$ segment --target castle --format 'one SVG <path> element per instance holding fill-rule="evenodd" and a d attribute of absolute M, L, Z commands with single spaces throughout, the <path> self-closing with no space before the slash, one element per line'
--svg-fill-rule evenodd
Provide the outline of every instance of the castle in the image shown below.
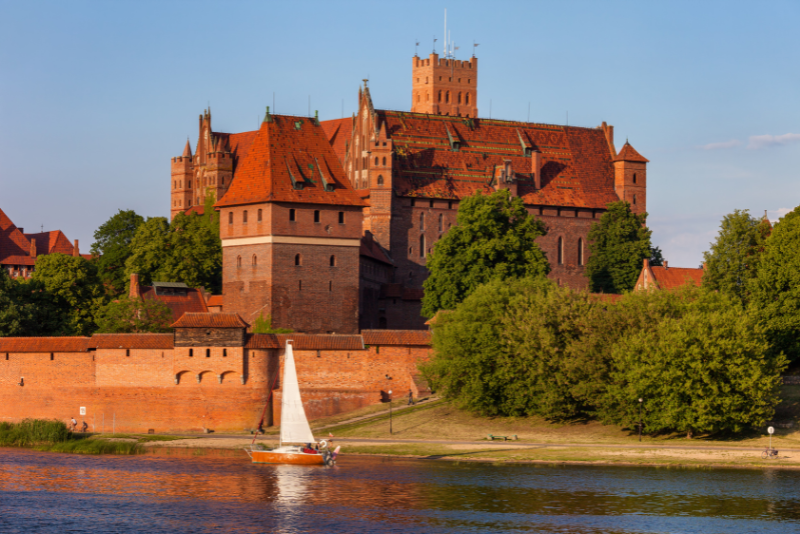
<path fill-rule="evenodd" d="M 426 259 L 437 242 L 455 222 L 459 201 L 468 196 L 503 189 L 522 199 L 529 212 L 544 222 L 548 233 L 537 240 L 551 264 L 550 277 L 559 284 L 585 290 L 589 284 L 583 272 L 589 256 L 587 237 L 590 228 L 613 201 L 626 200 L 637 214 L 646 212 L 647 160 L 627 142 L 617 152 L 612 125 L 589 128 L 480 118 L 477 110 L 478 59 L 461 60 L 432 53 L 428 58 L 412 57 L 412 111 L 376 110 L 366 79 L 359 89 L 358 112 L 351 118 L 321 121 L 314 117 L 278 116 L 267 112 L 259 130 L 234 134 L 212 131 L 210 109 L 200 115 L 198 140 L 194 155 L 188 140 L 183 154 L 171 161 L 171 214 L 201 210 L 207 194 L 213 195 L 220 215 L 223 250 L 223 311 L 240 313 L 250 323 L 260 315 L 272 314 L 273 324 L 309 333 L 356 333 L 363 329 L 423 329 L 425 320 L 420 314 L 423 283 L 427 276 Z"/>

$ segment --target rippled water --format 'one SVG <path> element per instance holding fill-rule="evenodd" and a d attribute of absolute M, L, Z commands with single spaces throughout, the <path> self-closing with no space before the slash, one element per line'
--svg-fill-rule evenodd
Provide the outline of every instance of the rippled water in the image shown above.
<path fill-rule="evenodd" d="M 457 533 L 518 532 L 573 533 L 800 533 L 800 472 L 791 471 L 715 470 L 591 467 L 545 467 L 525 465 L 497 465 L 343 456 L 335 468 L 255 465 L 243 458 L 136 456 L 130 457 L 65 455 L 0 448 L 0 533 L 122 532 L 163 533 L 248 533 L 271 532 L 379 533 L 398 532 Z"/>

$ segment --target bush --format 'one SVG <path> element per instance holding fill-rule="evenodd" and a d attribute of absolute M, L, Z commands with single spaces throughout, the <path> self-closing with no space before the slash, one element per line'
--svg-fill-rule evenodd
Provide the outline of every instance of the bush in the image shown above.
<path fill-rule="evenodd" d="M 5 446 L 11 446 L 28 447 L 44 443 L 58 443 L 67 441 L 70 437 L 70 433 L 65 422 L 53 420 L 26 419 L 18 423 L 10 423 L 6 422 L 0 423 L 0 445 Z"/>

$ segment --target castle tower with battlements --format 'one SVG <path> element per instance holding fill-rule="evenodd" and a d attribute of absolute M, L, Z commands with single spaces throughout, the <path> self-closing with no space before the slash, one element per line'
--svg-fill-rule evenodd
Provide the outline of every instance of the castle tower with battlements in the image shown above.
<path fill-rule="evenodd" d="M 438 54 L 432 53 L 428 58 L 412 57 L 412 112 L 473 118 L 478 116 L 477 101 L 478 64 L 477 57 L 473 56 L 468 60 L 459 60 L 452 58 L 439 58 Z"/>

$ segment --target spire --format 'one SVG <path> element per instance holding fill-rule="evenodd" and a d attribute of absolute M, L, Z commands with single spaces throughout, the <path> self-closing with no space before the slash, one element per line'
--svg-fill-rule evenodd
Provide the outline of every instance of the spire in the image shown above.
<path fill-rule="evenodd" d="M 187 141 L 183 152 L 182 157 L 192 157 L 192 152 L 190 142 L 187 136 Z"/>

